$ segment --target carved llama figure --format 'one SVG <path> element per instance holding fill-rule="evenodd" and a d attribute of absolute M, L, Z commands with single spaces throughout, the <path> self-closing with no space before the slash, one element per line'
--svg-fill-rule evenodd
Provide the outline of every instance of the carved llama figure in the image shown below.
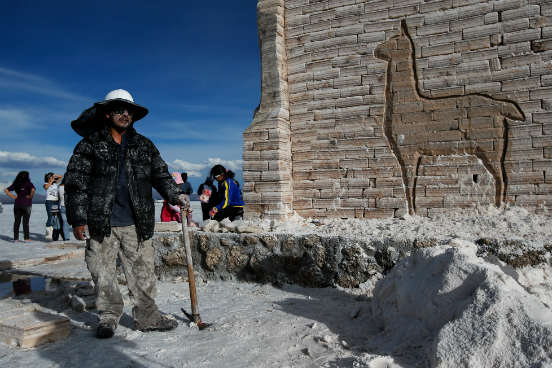
<path fill-rule="evenodd" d="M 430 98 L 422 96 L 418 88 L 413 43 L 406 26 L 406 22 L 402 19 L 400 33 L 377 46 L 373 55 L 388 62 L 386 75 L 385 102 L 383 129 L 389 145 L 400 165 L 409 214 L 415 214 L 415 191 L 419 168 L 422 156 L 473 155 L 480 159 L 484 166 L 494 178 L 496 191 L 495 203 L 498 208 L 504 200 L 506 181 L 504 166 L 507 138 L 507 127 L 505 123 L 505 117 L 515 120 L 525 120 L 524 114 L 515 103 L 495 99 L 482 94 L 471 94 L 438 98 Z"/>

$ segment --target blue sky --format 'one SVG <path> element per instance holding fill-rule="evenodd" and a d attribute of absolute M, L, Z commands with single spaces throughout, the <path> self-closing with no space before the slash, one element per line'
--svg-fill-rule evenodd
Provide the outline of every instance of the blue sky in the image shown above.
<path fill-rule="evenodd" d="M 195 190 L 202 181 L 210 168 L 218 159 L 233 169 L 240 169 L 242 142 L 242 133 L 252 121 L 252 114 L 260 99 L 260 64 L 256 23 L 256 0 L 222 1 L 89 1 L 85 2 L 36 0 L 5 3 L 0 14 L 0 28 L 2 51 L 0 62 L 0 185 L 10 184 L 19 170 L 30 170 L 32 181 L 40 192 L 44 174 L 49 171 L 62 173 L 75 145 L 81 139 L 70 127 L 70 121 L 95 102 L 103 99 L 108 91 L 119 88 L 129 90 L 136 102 L 150 109 L 149 115 L 135 125 L 136 130 L 154 141 L 171 170 L 188 171 Z"/>

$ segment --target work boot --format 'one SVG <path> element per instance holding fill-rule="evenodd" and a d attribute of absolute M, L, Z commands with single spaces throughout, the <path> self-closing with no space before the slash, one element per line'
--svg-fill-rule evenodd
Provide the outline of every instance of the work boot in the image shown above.
<path fill-rule="evenodd" d="M 172 316 L 160 315 L 159 319 L 154 324 L 148 325 L 143 325 L 139 323 L 136 323 L 136 328 L 142 332 L 159 331 L 167 331 L 177 328 L 178 324 L 177 320 Z"/>
<path fill-rule="evenodd" d="M 110 320 L 106 320 L 104 321 L 100 321 L 96 331 L 96 337 L 102 339 L 107 338 L 111 338 L 114 334 L 115 329 L 117 328 L 117 324 L 114 321 Z"/>

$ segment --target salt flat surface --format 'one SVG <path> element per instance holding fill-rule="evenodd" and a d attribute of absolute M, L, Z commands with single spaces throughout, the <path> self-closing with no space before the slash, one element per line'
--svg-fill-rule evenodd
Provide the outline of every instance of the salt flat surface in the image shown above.
<path fill-rule="evenodd" d="M 355 296 L 336 289 L 307 289 L 290 286 L 280 289 L 265 285 L 245 284 L 234 282 L 214 282 L 198 287 L 200 311 L 203 320 L 216 323 L 212 329 L 201 331 L 183 322 L 174 331 L 144 333 L 128 328 L 130 317 L 124 316 L 114 338 L 106 341 L 95 339 L 93 335 L 94 331 L 86 328 L 85 322 L 95 318 L 86 312 L 78 315 L 69 314 L 74 321 L 69 339 L 30 351 L 20 351 L 0 344 L 0 367 L 38 366 L 42 367 L 279 367 L 350 366 L 349 361 L 353 354 L 349 346 L 356 344 L 361 348 L 366 328 L 350 316 L 367 312 L 366 302 L 357 300 Z M 186 283 L 160 283 L 157 301 L 163 311 L 172 313 L 180 319 L 184 317 L 180 311 L 180 307 L 190 308 Z M 126 313 L 131 314 L 128 307 Z"/>
<path fill-rule="evenodd" d="M 143 333 L 132 330 L 129 316 L 123 318 L 114 338 L 102 341 L 94 338 L 94 314 L 65 311 L 72 320 L 73 327 L 69 339 L 29 351 L 21 351 L 0 344 L 0 366 L 5 367 L 271 367 L 505 367 L 552 366 L 552 271 L 550 255 L 546 253 L 546 263 L 537 266 L 514 269 L 493 257 L 484 258 L 476 256 L 475 239 L 482 237 L 502 239 L 519 239 L 539 249 L 550 242 L 550 217 L 532 215 L 521 209 L 496 210 L 489 208 L 470 213 L 432 219 L 413 217 L 367 221 L 351 220 L 328 220 L 319 222 L 295 217 L 286 223 L 254 222 L 268 230 L 286 232 L 316 232 L 324 234 L 382 238 L 397 237 L 439 238 L 441 245 L 419 251 L 401 261 L 378 283 L 367 283 L 358 289 L 310 289 L 286 285 L 281 289 L 270 285 L 219 281 L 198 284 L 199 306 L 203 320 L 216 323 L 212 330 L 200 331 L 184 322 L 180 307 L 190 308 L 186 282 L 160 282 L 157 302 L 162 310 L 173 314 L 183 321 L 176 330 L 162 333 Z M 126 313 L 130 315 L 130 305 L 126 303 Z"/>

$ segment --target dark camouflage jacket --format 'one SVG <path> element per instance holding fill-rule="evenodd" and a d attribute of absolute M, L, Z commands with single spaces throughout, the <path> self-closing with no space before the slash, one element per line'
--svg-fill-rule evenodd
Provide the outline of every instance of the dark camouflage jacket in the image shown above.
<path fill-rule="evenodd" d="M 87 224 L 91 237 L 102 238 L 111 234 L 110 220 L 112 208 L 116 193 L 119 169 L 118 145 L 112 137 L 109 129 L 105 127 L 92 133 L 80 141 L 75 148 L 67 168 L 65 179 L 65 199 L 68 222 L 74 226 Z M 130 128 L 126 131 L 128 141 L 126 166 L 131 203 L 134 212 L 135 222 L 139 238 L 145 240 L 151 238 L 154 232 L 155 214 L 154 202 L 152 196 L 152 186 L 170 203 L 176 205 L 178 201 L 177 196 L 182 193 L 169 173 L 167 166 L 156 147 L 151 141 Z"/>

